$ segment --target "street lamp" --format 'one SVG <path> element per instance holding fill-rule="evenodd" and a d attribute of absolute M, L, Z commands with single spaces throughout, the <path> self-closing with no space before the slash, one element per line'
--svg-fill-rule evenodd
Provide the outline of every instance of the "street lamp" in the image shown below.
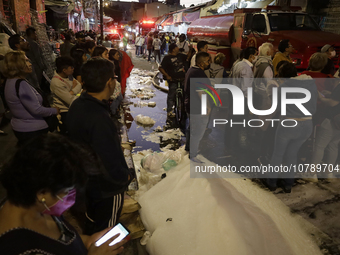
<path fill-rule="evenodd" d="M 158 18 L 159 16 L 159 6 L 157 6 L 158 12 Z"/>

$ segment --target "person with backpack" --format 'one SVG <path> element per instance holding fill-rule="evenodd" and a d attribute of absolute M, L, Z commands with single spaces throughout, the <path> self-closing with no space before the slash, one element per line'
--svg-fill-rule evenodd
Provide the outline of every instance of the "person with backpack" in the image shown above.
<path fill-rule="evenodd" d="M 5 86 L 5 96 L 7 104 L 13 116 L 11 122 L 14 133 L 18 140 L 18 145 L 20 146 L 35 137 L 48 133 L 49 129 L 48 123 L 43 119 L 52 115 L 56 115 L 60 112 L 58 107 L 47 107 L 43 106 L 43 95 L 26 80 L 25 77 L 32 72 L 32 65 L 23 51 L 14 51 L 6 54 L 4 62 L 4 74 L 7 78 Z"/>
<path fill-rule="evenodd" d="M 185 34 L 181 34 L 178 39 L 179 39 L 179 43 L 178 41 L 177 45 L 180 51 L 181 52 L 185 54 L 188 54 L 189 50 L 189 44 L 186 40 L 186 38 Z"/>

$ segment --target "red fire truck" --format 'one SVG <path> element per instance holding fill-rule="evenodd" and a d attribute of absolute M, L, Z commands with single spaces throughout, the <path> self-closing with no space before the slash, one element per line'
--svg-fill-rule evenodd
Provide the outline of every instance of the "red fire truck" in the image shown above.
<path fill-rule="evenodd" d="M 140 21 L 139 26 L 139 33 L 143 35 L 148 34 L 150 32 L 154 32 L 156 29 L 155 21 L 151 19 L 147 20 L 149 19 L 144 19 Z"/>
<path fill-rule="evenodd" d="M 236 9 L 233 14 L 218 15 L 203 17 L 191 23 L 187 32 L 188 37 L 192 42 L 195 48 L 197 41 L 204 40 L 209 42 L 209 53 L 214 55 L 220 52 L 224 53 L 227 57 L 224 66 L 229 69 L 233 62 L 239 57 L 241 49 L 248 47 L 258 47 L 265 42 L 271 42 L 277 50 L 279 42 L 283 39 L 289 39 L 296 51 L 291 56 L 298 69 L 306 69 L 308 66 L 308 61 L 311 55 L 319 50 L 326 44 L 334 45 L 338 56 L 340 53 L 340 35 L 322 31 L 313 19 L 307 13 L 301 12 L 301 7 L 292 7 L 288 10 L 283 10 L 277 6 L 268 6 L 264 12 L 259 9 Z M 335 65 L 339 67 L 339 57 L 337 56 L 334 60 Z"/>

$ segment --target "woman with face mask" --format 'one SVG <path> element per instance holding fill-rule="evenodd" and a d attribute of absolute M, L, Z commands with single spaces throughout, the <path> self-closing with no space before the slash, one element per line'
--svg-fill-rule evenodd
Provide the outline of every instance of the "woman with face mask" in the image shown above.
<path fill-rule="evenodd" d="M 94 176 L 100 167 L 96 154 L 70 141 L 62 135 L 51 134 L 38 137 L 19 149 L 1 171 L 0 180 L 7 192 L 7 197 L 0 204 L 0 248 L 2 254 L 11 255 L 21 254 L 36 255 L 40 254 L 73 255 L 117 254 L 122 251 L 125 240 L 113 246 L 108 245 L 115 237 L 98 247 L 93 244 L 109 230 L 107 229 L 91 236 L 79 235 L 73 227 L 60 216 L 74 204 L 78 188 L 82 187 L 87 179 L 86 173 Z M 92 185 L 89 181 L 87 188 Z"/>
<path fill-rule="evenodd" d="M 59 113 L 59 107 L 44 107 L 43 104 L 44 101 L 43 94 L 38 88 L 34 88 L 26 79 L 27 75 L 32 72 L 32 65 L 23 51 L 14 51 L 6 54 L 4 62 L 4 74 L 7 78 L 5 86 L 5 98 L 8 106 L 13 116 L 11 122 L 14 133 L 18 140 L 18 145 L 20 145 L 35 137 L 48 132 L 48 125 L 44 118 L 44 117 L 48 117 Z"/>

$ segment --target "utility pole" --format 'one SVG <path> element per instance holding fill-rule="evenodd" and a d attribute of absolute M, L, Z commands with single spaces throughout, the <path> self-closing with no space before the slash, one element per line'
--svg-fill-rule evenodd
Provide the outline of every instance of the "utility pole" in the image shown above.
<path fill-rule="evenodd" d="M 103 0 L 100 0 L 100 31 L 102 40 L 104 40 L 103 29 Z"/>

